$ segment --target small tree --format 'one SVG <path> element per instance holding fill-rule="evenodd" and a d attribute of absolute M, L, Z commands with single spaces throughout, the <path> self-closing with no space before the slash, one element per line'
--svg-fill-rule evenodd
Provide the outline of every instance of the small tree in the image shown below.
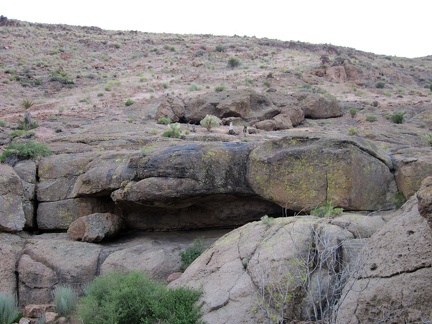
<path fill-rule="evenodd" d="M 200 125 L 204 127 L 205 127 L 210 133 L 212 128 L 217 127 L 221 124 L 221 120 L 217 117 L 213 115 L 207 115 L 200 121 Z"/>
<path fill-rule="evenodd" d="M 391 117 L 392 122 L 398 124 L 402 124 L 404 120 L 405 114 L 405 112 L 396 112 L 392 114 Z"/>
<path fill-rule="evenodd" d="M 237 58 L 233 57 L 228 60 L 228 67 L 232 68 L 232 69 L 236 67 L 239 67 L 241 64 L 240 60 Z"/>
<path fill-rule="evenodd" d="M 163 137 L 178 138 L 182 138 L 181 129 L 181 125 L 178 123 L 174 123 L 172 124 L 168 124 L 168 128 L 170 128 L 162 134 Z"/>

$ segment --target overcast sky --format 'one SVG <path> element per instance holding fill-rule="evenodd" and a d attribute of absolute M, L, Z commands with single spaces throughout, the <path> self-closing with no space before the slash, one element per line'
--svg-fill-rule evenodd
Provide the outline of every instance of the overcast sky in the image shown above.
<path fill-rule="evenodd" d="M 359 1 L 345 0 L 268 0 L 264 1 L 222 0 L 207 1 L 203 0 L 159 0 L 145 1 L 119 0 L 115 1 L 81 0 L 66 1 L 58 0 L 1 0 L 0 14 L 12 19 L 33 22 L 101 27 L 105 29 L 118 30 L 136 30 L 148 32 L 227 35 L 252 36 L 316 43 L 324 43 L 349 47 L 373 53 L 409 57 L 418 57 L 432 55 L 432 42 L 430 38 L 430 19 L 432 4 L 430 0 L 363 0 Z"/>

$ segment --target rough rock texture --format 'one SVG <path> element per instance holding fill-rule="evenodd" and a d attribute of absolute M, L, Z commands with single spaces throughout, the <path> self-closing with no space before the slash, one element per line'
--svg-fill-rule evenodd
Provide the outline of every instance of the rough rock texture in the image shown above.
<path fill-rule="evenodd" d="M 14 169 L 18 176 L 20 177 L 23 189 L 23 208 L 25 216 L 25 227 L 29 229 L 34 228 L 35 224 L 34 214 L 35 192 L 36 184 L 37 180 L 36 175 L 36 162 L 29 160 L 25 160 L 17 163 L 14 167 Z"/>
<path fill-rule="evenodd" d="M 368 143 L 360 142 L 345 138 L 318 137 L 301 135 L 289 137 L 264 143 L 255 149 L 250 155 L 247 174 L 248 182 L 257 194 L 290 210 L 310 210 L 328 202 L 348 210 L 374 210 L 386 208 L 392 205 L 392 197 L 395 192 L 396 188 L 393 176 L 390 171 L 391 163 L 388 157 L 381 153 Z"/>
<path fill-rule="evenodd" d="M 23 206 L 24 189 L 20 178 L 16 173 L 13 168 L 8 165 L 0 164 L 0 231 L 14 232 L 23 230 L 26 221 Z"/>
<path fill-rule="evenodd" d="M 306 95 L 299 95 L 298 97 L 300 101 L 301 108 L 303 109 L 305 117 L 317 119 L 338 117 L 342 115 L 342 110 L 336 99 L 332 97 L 324 95 L 314 94 L 308 94 Z"/>
<path fill-rule="evenodd" d="M 97 213 L 84 216 L 79 218 L 70 224 L 67 232 L 72 239 L 87 242 L 99 242 L 106 237 L 112 237 L 118 235 L 123 227 L 123 223 L 122 219 L 118 216 L 110 213 Z"/>
<path fill-rule="evenodd" d="M 421 186 L 420 190 L 417 192 L 417 196 L 419 203 L 418 208 L 420 215 L 426 219 L 428 223 L 430 228 L 432 229 L 432 176 L 423 180 Z"/>
<path fill-rule="evenodd" d="M 0 293 L 15 294 L 17 293 L 16 288 L 16 261 L 24 243 L 18 236 L 7 233 L 0 233 Z"/>
<path fill-rule="evenodd" d="M 135 180 L 130 182 L 122 188 L 113 192 L 111 196 L 121 210 L 127 224 L 136 228 L 146 229 L 187 228 L 204 227 L 216 227 L 240 225 L 248 221 L 255 220 L 267 213 L 272 214 L 280 211 L 280 207 L 270 202 L 264 201 L 253 192 L 246 181 L 246 162 L 253 146 L 247 143 L 215 143 L 210 145 L 206 144 L 189 144 L 155 150 L 130 160 L 129 167 L 136 170 Z"/>
<path fill-rule="evenodd" d="M 391 318 L 392 323 L 415 323 L 430 320 L 432 305 L 432 232 L 429 228 L 425 219 L 420 216 L 418 212 L 417 198 L 414 196 L 403 206 L 398 215 L 391 220 L 380 230 L 372 236 L 363 249 L 364 271 L 351 281 L 347 283 L 345 292 L 347 296 L 340 305 L 337 319 L 337 323 L 368 323 Z"/>
<path fill-rule="evenodd" d="M 97 273 L 97 269 L 98 259 L 101 247 L 90 243 L 76 242 L 66 239 L 51 239 L 47 236 L 40 239 L 34 239 L 28 240 L 23 251 L 17 267 L 18 271 L 20 304 L 25 305 L 33 303 L 44 304 L 52 301 L 52 292 L 56 285 L 69 285 L 77 289 L 81 289 L 81 287 L 92 280 Z"/>
<path fill-rule="evenodd" d="M 427 154 L 417 157 L 411 157 L 407 158 L 402 156 L 394 155 L 395 161 L 396 179 L 399 190 L 402 192 L 407 199 L 416 193 L 420 188 L 421 183 L 423 179 L 431 175 L 432 175 L 432 154 Z"/>
<path fill-rule="evenodd" d="M 272 103 L 266 96 L 249 89 L 243 90 L 234 90 L 203 94 L 190 100 L 187 105 L 186 112 L 186 120 L 197 123 L 207 115 L 214 115 L 220 118 L 239 117 L 248 121 L 254 119 L 265 119 L 270 118 L 279 113 L 279 109 L 275 106 Z"/>
<path fill-rule="evenodd" d="M 101 213 L 112 212 L 114 208 L 112 201 L 107 198 L 94 198 L 90 197 L 86 198 L 69 199 L 51 202 L 44 202 L 39 204 L 37 211 L 37 222 L 39 230 L 67 230 L 71 223 L 80 217 L 95 213 Z"/>
<path fill-rule="evenodd" d="M 184 119 L 185 115 L 185 104 L 182 99 L 168 95 L 163 97 L 159 98 L 157 105 L 157 111 L 155 117 L 156 121 L 157 120 L 162 117 L 167 117 L 173 122 L 178 122 Z"/>
<path fill-rule="evenodd" d="M 259 222 L 250 223 L 229 233 L 217 241 L 198 258 L 185 272 L 180 278 L 170 283 L 170 287 L 186 286 L 204 290 L 201 300 L 204 313 L 203 320 L 209 323 L 262 323 L 269 319 L 276 323 L 283 318 L 287 321 L 311 319 L 312 301 L 305 298 L 306 291 L 302 289 L 302 261 L 308 264 L 307 257 L 312 251 L 310 247 L 320 241 L 320 251 L 328 251 L 340 245 L 340 241 L 360 239 L 349 231 L 333 224 L 334 221 L 312 217 L 291 217 L 277 219 L 265 218 Z M 327 280 L 327 276 L 314 276 L 314 281 Z M 271 303 L 264 291 L 269 292 L 275 299 Z M 283 303 L 283 307 L 273 304 L 276 300 Z M 317 289 L 316 284 L 311 284 L 307 289 Z M 345 223 L 350 219 L 351 215 L 344 215 Z M 354 215 L 352 225 L 354 230 L 355 219 L 360 215 Z M 369 232 L 374 233 L 373 225 Z M 347 255 L 347 251 L 340 252 Z"/>

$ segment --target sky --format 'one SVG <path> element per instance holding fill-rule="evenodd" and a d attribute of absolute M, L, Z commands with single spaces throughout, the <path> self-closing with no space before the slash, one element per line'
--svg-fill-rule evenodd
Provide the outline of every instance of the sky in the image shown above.
<path fill-rule="evenodd" d="M 213 1 L 181 0 L 143 0 L 139 1 L 125 0 L 110 1 L 86 0 L 63 1 L 59 0 L 1 0 L 0 15 L 23 21 L 54 24 L 63 24 L 85 26 L 96 26 L 104 29 L 117 30 L 136 30 L 146 32 L 188 34 L 200 34 L 252 36 L 290 41 L 298 41 L 319 44 L 330 44 L 348 47 L 372 53 L 413 58 L 432 55 L 432 43 L 430 39 L 430 16 L 432 5 L 429 0 L 364 0 L 360 1 L 346 0 L 268 0 L 264 1 L 222 0 Z"/>

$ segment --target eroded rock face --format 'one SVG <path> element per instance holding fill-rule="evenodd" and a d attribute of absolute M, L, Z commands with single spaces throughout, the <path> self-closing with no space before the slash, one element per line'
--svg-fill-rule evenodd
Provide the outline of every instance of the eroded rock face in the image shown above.
<path fill-rule="evenodd" d="M 36 174 L 36 162 L 29 160 L 25 160 L 17 163 L 14 167 L 15 171 L 21 180 L 23 191 L 23 208 L 25 216 L 25 227 L 29 229 L 33 229 L 35 225 L 34 212 L 35 195 L 36 181 L 37 183 Z"/>
<path fill-rule="evenodd" d="M 159 99 L 157 105 L 156 103 L 157 109 L 155 117 L 156 121 L 157 120 L 162 117 L 167 117 L 173 122 L 178 122 L 185 118 L 185 103 L 180 98 L 171 96 L 164 96 Z"/>
<path fill-rule="evenodd" d="M 68 285 L 80 291 L 81 287 L 92 280 L 97 273 L 98 256 L 102 247 L 89 243 L 75 242 L 67 239 L 67 236 L 62 239 L 50 239 L 49 236 L 40 239 L 36 239 L 28 240 L 18 263 L 18 269 L 20 305 L 25 305 L 33 303 L 44 304 L 53 301 L 52 292 L 57 284 Z"/>
<path fill-rule="evenodd" d="M 17 259 L 24 243 L 18 236 L 8 233 L 0 233 L 0 293 L 15 295 L 17 293 L 16 288 L 17 288 L 16 281 L 16 265 Z"/>
<path fill-rule="evenodd" d="M 26 220 L 24 210 L 23 208 L 24 190 L 20 177 L 16 173 L 13 168 L 8 165 L 0 164 L 0 231 L 13 232 L 21 231 L 24 228 Z"/>
<path fill-rule="evenodd" d="M 337 323 L 367 323 L 382 319 L 389 318 L 396 323 L 410 323 L 421 322 L 430 318 L 432 306 L 432 232 L 427 224 L 426 220 L 421 217 L 418 212 L 417 198 L 413 196 L 402 208 L 397 216 L 392 219 L 367 242 L 363 250 L 362 258 L 365 263 L 364 271 L 351 281 L 347 283 L 345 291 L 347 295 L 339 307 Z"/>
<path fill-rule="evenodd" d="M 249 159 L 247 179 L 249 183 L 255 192 L 266 199 L 274 202 L 285 208 L 292 210 L 310 210 L 329 202 L 335 206 L 339 206 L 349 210 L 373 210 L 388 208 L 392 205 L 392 197 L 395 192 L 396 188 L 393 176 L 390 171 L 391 163 L 388 157 L 380 153 L 367 143 L 362 143 L 343 138 L 333 139 L 329 137 L 293 136 L 265 143 L 256 148 L 251 154 Z"/>
<path fill-rule="evenodd" d="M 426 219 L 428 223 L 430 228 L 432 229 L 432 176 L 428 177 L 422 181 L 421 187 L 419 191 L 417 193 L 417 197 L 419 202 L 418 207 L 419 212 L 422 217 Z"/>
<path fill-rule="evenodd" d="M 96 213 L 85 216 L 79 218 L 73 222 L 69 227 L 67 232 L 72 239 L 87 242 L 99 242 L 106 237 L 111 237 L 116 236 L 120 232 L 123 227 L 123 223 L 122 219 L 118 216 L 110 213 Z"/>
<path fill-rule="evenodd" d="M 308 256 L 315 255 L 310 248 L 319 241 L 318 248 L 324 256 L 331 250 L 335 251 L 342 247 L 341 242 L 360 240 L 356 226 L 359 215 L 353 215 L 351 223 L 351 215 L 345 214 L 343 222 L 349 222 L 355 235 L 334 223 L 335 221 L 311 217 L 265 218 L 261 221 L 247 224 L 229 233 L 217 241 L 190 266 L 180 278 L 170 283 L 170 287 L 185 286 L 203 290 L 202 302 L 204 314 L 203 320 L 209 323 L 238 323 L 240 318 L 240 323 L 263 323 L 271 319 L 274 323 L 279 321 L 310 320 L 314 318 L 313 305 L 318 300 L 305 297 L 311 292 L 316 298 L 319 288 L 315 283 L 323 283 L 329 280 L 335 280 L 333 274 L 327 277 L 328 268 L 335 266 L 336 258 L 321 264 L 327 269 L 321 273 L 315 272 L 310 278 L 309 286 L 304 291 L 304 264 L 309 264 Z M 374 233 L 377 229 L 374 225 L 364 232 Z M 341 256 L 349 254 L 348 250 L 341 251 Z M 363 223 L 367 228 L 367 220 Z"/>
<path fill-rule="evenodd" d="M 396 179 L 398 187 L 407 199 L 416 193 L 420 189 L 421 183 L 424 179 L 432 174 L 432 154 L 427 154 L 417 157 L 412 157 L 408 158 L 402 157 L 395 155 L 396 164 L 395 162 L 396 172 Z"/>
<path fill-rule="evenodd" d="M 309 94 L 305 95 L 299 95 L 298 98 L 300 101 L 301 108 L 303 109 L 305 117 L 317 119 L 330 118 L 338 117 L 342 115 L 342 110 L 336 99 L 332 97 L 324 95 L 316 94 Z"/>

